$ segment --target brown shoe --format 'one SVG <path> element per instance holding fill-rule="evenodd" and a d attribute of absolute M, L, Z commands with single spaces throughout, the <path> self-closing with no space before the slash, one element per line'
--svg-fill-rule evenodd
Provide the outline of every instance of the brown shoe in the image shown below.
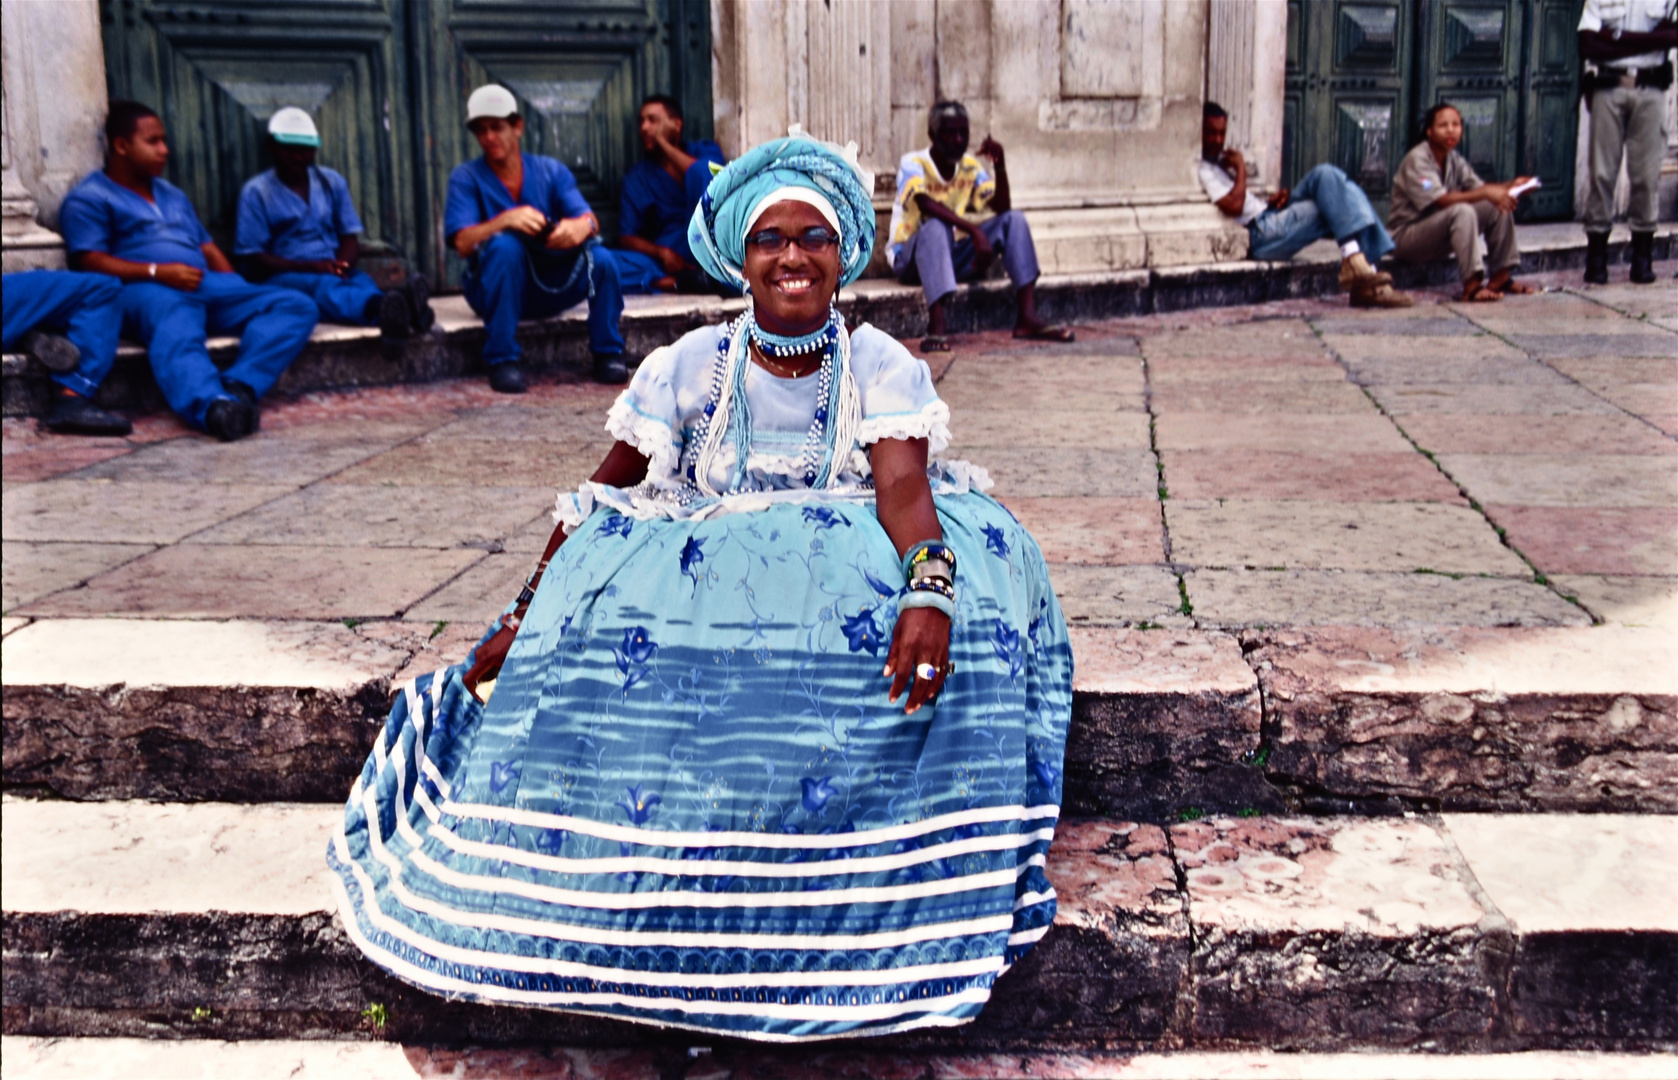
<path fill-rule="evenodd" d="M 1393 289 L 1390 284 L 1383 283 L 1365 286 L 1361 285 L 1351 290 L 1350 301 L 1351 306 L 1357 308 L 1405 308 L 1413 306 L 1415 300 L 1409 294 Z"/>
<path fill-rule="evenodd" d="M 1393 280 L 1389 273 L 1376 270 L 1368 261 L 1361 251 L 1342 260 L 1339 277 L 1339 287 L 1342 292 L 1349 292 L 1360 286 L 1391 285 Z"/>

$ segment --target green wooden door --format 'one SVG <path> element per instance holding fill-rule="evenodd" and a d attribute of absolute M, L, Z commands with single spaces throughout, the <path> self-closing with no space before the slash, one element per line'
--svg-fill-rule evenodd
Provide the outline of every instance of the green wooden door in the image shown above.
<path fill-rule="evenodd" d="M 280 106 L 301 106 L 315 117 L 324 141 L 319 161 L 345 174 L 373 247 L 393 245 L 445 287 L 458 283 L 460 263 L 442 244 L 441 221 L 449 171 L 479 151 L 464 126 L 464 99 L 477 85 L 500 80 L 518 95 L 527 121 L 527 149 L 556 157 L 570 166 L 609 236 L 615 232 L 617 198 L 623 172 L 637 159 L 636 112 L 641 97 L 654 92 L 672 92 L 683 101 L 690 138 L 711 136 L 709 9 L 705 0 L 193 0 L 101 0 L 109 88 L 113 97 L 132 97 L 158 108 L 170 130 L 173 150 L 168 177 L 188 192 L 218 242 L 231 241 L 238 191 L 245 180 L 267 166 L 262 149 L 266 121 Z"/>
<path fill-rule="evenodd" d="M 1434 103 L 1448 101 L 1455 105 L 1463 118 L 1463 137 L 1458 151 L 1487 179 L 1504 179 L 1516 174 L 1519 157 L 1524 4 L 1517 0 L 1435 0 L 1420 6 L 1422 47 L 1417 58 L 1417 117 Z"/>
<path fill-rule="evenodd" d="M 1524 114 L 1519 127 L 1522 135 L 1518 172 L 1539 177 L 1544 188 L 1523 198 L 1519 219 L 1544 220 L 1572 218 L 1578 113 L 1578 74 L 1577 29 L 1583 0 L 1533 0 L 1527 5 L 1522 94 Z"/>
<path fill-rule="evenodd" d="M 1405 148 L 1403 133 L 1410 124 L 1410 102 L 1407 88 L 1413 48 L 1415 0 L 1291 0 L 1289 7 L 1288 58 L 1285 86 L 1283 183 L 1292 183 L 1318 163 L 1334 163 L 1365 189 L 1380 214 L 1386 214 L 1390 201 L 1390 178 Z"/>

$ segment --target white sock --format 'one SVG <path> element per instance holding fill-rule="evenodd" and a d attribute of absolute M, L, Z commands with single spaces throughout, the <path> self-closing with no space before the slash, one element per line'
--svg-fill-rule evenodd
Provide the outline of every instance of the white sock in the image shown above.
<path fill-rule="evenodd" d="M 1340 249 L 1343 259 L 1349 258 L 1359 253 L 1360 249 L 1358 242 L 1354 239 L 1340 244 Z"/>

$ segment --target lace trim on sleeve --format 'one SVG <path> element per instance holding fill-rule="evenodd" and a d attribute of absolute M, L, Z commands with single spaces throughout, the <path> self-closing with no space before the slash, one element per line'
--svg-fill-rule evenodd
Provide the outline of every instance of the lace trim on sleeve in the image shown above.
<path fill-rule="evenodd" d="M 627 393 L 618 398 L 609 411 L 605 430 L 615 439 L 630 445 L 649 459 L 648 479 L 661 479 L 673 476 L 679 466 L 680 448 L 677 444 L 675 434 L 668 423 L 643 415 L 635 410 Z"/>
<path fill-rule="evenodd" d="M 894 413 L 865 418 L 859 426 L 857 439 L 858 445 L 869 445 L 881 439 L 890 438 L 902 439 L 925 438 L 929 440 L 929 453 L 936 454 L 947 448 L 951 437 L 948 425 L 950 414 L 949 406 L 940 399 L 934 398 L 916 412 Z"/>
<path fill-rule="evenodd" d="M 567 537 L 592 514 L 595 507 L 595 498 L 592 484 L 586 482 L 577 491 L 561 492 L 557 495 L 553 519 L 556 525 L 562 526 Z"/>

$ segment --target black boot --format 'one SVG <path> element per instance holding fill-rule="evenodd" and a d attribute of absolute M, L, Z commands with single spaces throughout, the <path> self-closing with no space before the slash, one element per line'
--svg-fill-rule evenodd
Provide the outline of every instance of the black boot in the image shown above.
<path fill-rule="evenodd" d="M 82 357 L 78 347 L 66 337 L 40 331 L 33 331 L 23 337 L 21 344 L 22 351 L 34 356 L 42 365 L 55 374 L 64 374 L 74 371 L 80 365 Z"/>
<path fill-rule="evenodd" d="M 1652 267 L 1654 232 L 1633 232 L 1631 239 L 1631 250 L 1630 281 L 1639 284 L 1648 284 L 1656 281 L 1656 276 Z"/>
<path fill-rule="evenodd" d="M 411 310 L 414 333 L 427 333 L 435 323 L 435 315 L 429 303 L 431 294 L 428 279 L 421 274 L 415 274 L 410 277 L 406 286 L 406 293 Z"/>
<path fill-rule="evenodd" d="M 627 382 L 629 378 L 628 369 L 622 354 L 608 354 L 594 353 L 593 376 L 597 382 L 608 385 L 621 385 Z"/>
<path fill-rule="evenodd" d="M 257 403 L 257 396 L 251 387 L 235 379 L 222 378 L 221 381 L 224 388 L 248 410 L 248 433 L 254 433 L 260 429 L 260 414 Z"/>
<path fill-rule="evenodd" d="M 87 398 L 66 389 L 60 389 L 55 392 L 51 410 L 43 422 L 47 429 L 56 433 L 98 436 L 125 436 L 131 433 L 132 425 L 127 419 L 100 408 Z"/>
<path fill-rule="evenodd" d="M 378 324 L 381 338 L 387 341 L 404 341 L 411 335 L 413 326 L 411 311 L 403 290 L 389 289 L 384 291 L 378 315 Z"/>
<path fill-rule="evenodd" d="M 1608 233 L 1587 232 L 1587 249 L 1584 276 L 1585 284 L 1606 284 L 1608 280 Z"/>
<path fill-rule="evenodd" d="M 204 424 L 206 432 L 223 442 L 234 442 L 250 434 L 254 426 L 253 422 L 254 410 L 242 402 L 232 398 L 222 398 L 211 402 L 205 416 Z"/>
<path fill-rule="evenodd" d="M 527 381 L 520 366 L 516 361 L 500 363 L 489 366 L 488 373 L 489 386 L 498 393 L 513 394 L 526 393 Z"/>

